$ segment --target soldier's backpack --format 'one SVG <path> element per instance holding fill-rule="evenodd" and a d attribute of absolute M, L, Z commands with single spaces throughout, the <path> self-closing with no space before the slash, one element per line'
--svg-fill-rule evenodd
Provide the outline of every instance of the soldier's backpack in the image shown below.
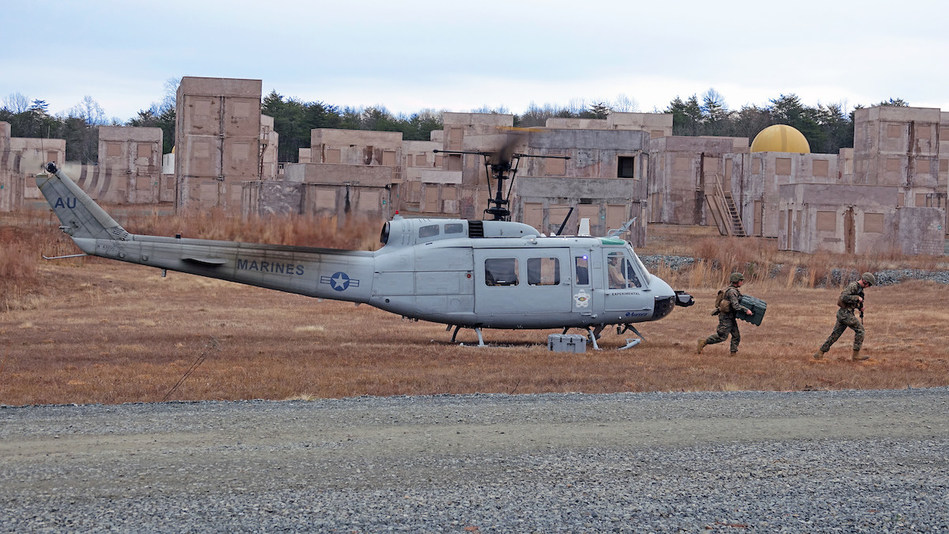
<path fill-rule="evenodd" d="M 731 303 L 729 299 L 725 298 L 725 293 L 727 289 L 722 289 L 718 291 L 715 303 L 715 310 L 719 313 L 728 313 L 733 310 L 731 310 Z M 718 314 L 713 311 L 713 315 Z"/>

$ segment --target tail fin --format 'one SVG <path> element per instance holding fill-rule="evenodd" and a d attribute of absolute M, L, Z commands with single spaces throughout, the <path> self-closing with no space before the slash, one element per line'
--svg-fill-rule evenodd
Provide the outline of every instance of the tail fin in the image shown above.
<path fill-rule="evenodd" d="M 62 224 L 61 229 L 74 239 L 88 238 L 126 241 L 131 238 L 130 234 L 113 219 L 51 161 L 45 167 L 49 175 L 36 175 L 36 183 Z"/>

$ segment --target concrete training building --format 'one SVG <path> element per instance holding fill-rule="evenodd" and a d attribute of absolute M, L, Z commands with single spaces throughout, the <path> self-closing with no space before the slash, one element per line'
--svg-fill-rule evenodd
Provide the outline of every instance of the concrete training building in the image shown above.
<path fill-rule="evenodd" d="M 161 129 L 100 126 L 98 166 L 64 162 L 64 140 L 11 138 L 9 124 L 0 123 L 0 211 L 15 211 L 40 200 L 32 179 L 45 161 L 57 161 L 93 198 L 108 204 L 168 206 L 179 212 L 214 209 L 246 215 L 333 215 L 344 225 L 350 217 L 389 218 L 397 210 L 405 216 L 481 218 L 489 195 L 484 159 L 478 154 L 443 153 L 438 151 L 492 151 L 514 140 L 516 153 L 559 158 L 520 158 L 511 198 L 512 216 L 547 233 L 556 232 L 569 212 L 567 228 L 575 229 L 580 218 L 590 218 L 592 234 L 603 235 L 635 218 L 626 237 L 635 245 L 643 245 L 648 223 L 715 225 L 723 235 L 750 235 L 776 239 L 780 249 L 812 253 L 818 250 L 857 254 L 894 251 L 910 254 L 942 254 L 946 231 L 946 207 L 949 166 L 949 115 L 933 108 L 877 107 L 856 110 L 854 147 L 835 154 L 811 154 L 801 133 L 783 125 L 763 130 L 750 144 L 747 138 L 673 136 L 671 114 L 612 113 L 605 119 L 550 119 L 544 128 L 515 129 L 510 114 L 443 113 L 443 130 L 433 132 L 429 141 L 404 141 L 400 133 L 313 129 L 310 148 L 300 150 L 299 163 L 276 162 L 278 139 L 271 118 L 260 114 L 261 80 L 184 77 L 178 90 L 175 152 L 163 158 Z"/>

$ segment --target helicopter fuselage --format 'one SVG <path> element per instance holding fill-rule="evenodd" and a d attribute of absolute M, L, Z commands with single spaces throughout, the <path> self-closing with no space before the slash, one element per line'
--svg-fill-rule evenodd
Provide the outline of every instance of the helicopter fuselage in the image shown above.
<path fill-rule="evenodd" d="M 59 170 L 52 167 L 53 176 L 37 177 L 38 185 L 74 241 L 86 254 L 310 296 L 366 304 L 414 319 L 472 328 L 581 328 L 657 320 L 669 314 L 676 304 L 689 305 L 692 297 L 676 294 L 665 281 L 649 273 L 626 241 L 613 237 L 545 237 L 532 227 L 519 222 L 454 219 L 406 219 L 397 215 L 383 226 L 381 249 L 372 252 L 129 234 Z"/>

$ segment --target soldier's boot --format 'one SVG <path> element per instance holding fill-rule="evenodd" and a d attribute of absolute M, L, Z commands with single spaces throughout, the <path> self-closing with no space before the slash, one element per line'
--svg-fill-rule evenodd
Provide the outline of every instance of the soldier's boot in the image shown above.
<path fill-rule="evenodd" d="M 854 349 L 852 355 L 852 361 L 863 361 L 869 359 L 869 356 L 865 354 L 861 354 L 861 351 L 858 349 Z"/>
<path fill-rule="evenodd" d="M 821 360 L 823 359 L 825 354 L 827 352 L 819 349 L 813 355 L 813 359 L 817 360 Z"/>
<path fill-rule="evenodd" d="M 703 338 L 698 340 L 696 354 L 702 354 L 703 347 L 704 348 L 707 344 L 707 340 Z"/>
<path fill-rule="evenodd" d="M 737 351 L 730 351 L 729 355 L 730 357 L 734 357 L 737 356 Z"/>

